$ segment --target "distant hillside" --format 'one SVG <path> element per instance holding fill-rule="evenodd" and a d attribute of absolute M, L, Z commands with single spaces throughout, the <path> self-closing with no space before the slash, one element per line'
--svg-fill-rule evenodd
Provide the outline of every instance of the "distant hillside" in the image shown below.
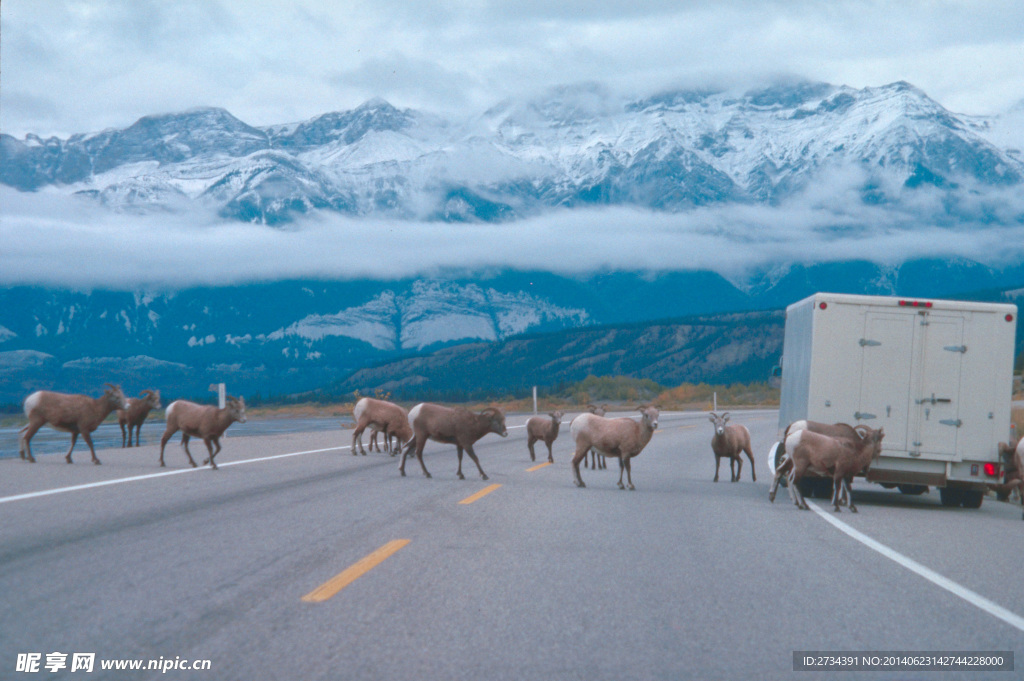
<path fill-rule="evenodd" d="M 341 394 L 357 390 L 365 394 L 381 388 L 399 399 L 477 399 L 490 396 L 528 393 L 532 385 L 554 387 L 579 381 L 590 375 L 620 375 L 651 379 L 663 385 L 708 382 L 724 383 L 766 380 L 782 353 L 784 311 L 758 311 L 613 326 L 592 327 L 511 338 L 501 342 L 463 344 L 418 357 L 407 358 L 360 370 L 324 391 Z"/>

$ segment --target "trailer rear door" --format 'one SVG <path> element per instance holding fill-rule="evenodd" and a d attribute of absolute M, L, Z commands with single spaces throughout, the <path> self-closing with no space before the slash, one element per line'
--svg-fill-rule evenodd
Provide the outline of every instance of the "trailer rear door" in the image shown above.
<path fill-rule="evenodd" d="M 856 422 L 874 428 L 885 428 L 884 448 L 898 451 L 907 449 L 908 427 L 910 411 L 907 404 L 912 373 L 915 329 L 917 322 L 915 317 L 902 312 L 869 310 L 865 317 L 864 335 L 858 342 L 861 349 L 861 382 L 858 408 L 854 416 Z"/>
<path fill-rule="evenodd" d="M 920 326 L 923 357 L 920 380 L 913 383 L 920 386 L 919 394 L 915 395 L 911 407 L 916 412 L 917 438 L 912 449 L 931 458 L 956 459 L 958 454 L 957 441 L 962 423 L 960 419 L 960 389 L 962 357 L 966 350 L 964 343 L 964 320 L 961 314 L 929 313 L 924 315 Z"/>

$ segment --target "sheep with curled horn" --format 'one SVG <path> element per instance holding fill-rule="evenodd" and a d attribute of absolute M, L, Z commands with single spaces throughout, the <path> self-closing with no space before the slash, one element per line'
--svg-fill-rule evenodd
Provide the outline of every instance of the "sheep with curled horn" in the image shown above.
<path fill-rule="evenodd" d="M 423 463 L 422 454 L 427 440 L 456 445 L 458 457 L 458 466 L 457 475 L 459 479 L 465 479 L 461 469 L 464 450 L 477 466 L 482 479 L 487 481 L 488 477 L 484 472 L 472 446 L 488 433 L 495 433 L 503 437 L 508 437 L 504 414 L 500 409 L 489 407 L 476 414 L 463 407 L 452 408 L 430 403 L 420 403 L 410 410 L 408 419 L 413 431 L 413 437 L 403 450 L 401 463 L 399 469 L 401 475 L 405 477 L 405 462 L 409 454 L 414 451 L 426 478 L 432 477 Z"/>

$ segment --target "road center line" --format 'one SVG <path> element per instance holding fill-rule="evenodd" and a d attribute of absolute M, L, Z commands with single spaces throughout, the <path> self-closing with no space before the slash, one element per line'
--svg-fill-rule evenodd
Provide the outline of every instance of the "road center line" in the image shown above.
<path fill-rule="evenodd" d="M 830 515 L 828 511 L 823 510 L 813 503 L 807 502 L 811 509 L 829 523 L 852 538 L 893 561 L 973 605 L 1023 632 L 1024 630 L 1024 618 L 945 577 L 925 566 L 871 538 Z"/>
<path fill-rule="evenodd" d="M 527 469 L 527 472 L 533 472 L 540 469 L 551 465 L 551 462 L 546 462 L 533 466 Z"/>
<path fill-rule="evenodd" d="M 458 502 L 461 505 L 468 505 L 478 500 L 494 491 L 500 487 L 500 484 L 493 484 L 486 487 L 474 494 Z"/>
<path fill-rule="evenodd" d="M 197 468 L 187 468 L 96 482 L 15 495 L 0 498 L 0 504 L 47 496 L 138 481 L 152 479 L 169 476 L 196 472 L 209 468 L 205 466 L 201 466 Z M 225 462 L 217 465 L 220 468 L 262 462 L 309 454 L 348 449 L 350 446 L 328 448 L 288 453 L 259 458 Z"/>
<path fill-rule="evenodd" d="M 340 573 L 301 598 L 302 602 L 316 603 L 323 602 L 333 597 L 344 588 L 408 544 L 412 541 L 408 539 L 398 539 L 390 542 L 361 559 Z"/>

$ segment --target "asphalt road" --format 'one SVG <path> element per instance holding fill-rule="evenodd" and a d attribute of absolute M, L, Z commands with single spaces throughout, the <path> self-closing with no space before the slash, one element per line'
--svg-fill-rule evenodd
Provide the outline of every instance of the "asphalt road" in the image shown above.
<path fill-rule="evenodd" d="M 137 679 L 473 679 L 851 679 L 857 672 L 793 672 L 793 651 L 1015 651 L 1017 670 L 1024 669 L 1024 600 L 1019 567 L 1024 541 L 1020 508 L 988 498 L 979 511 L 941 508 L 936 492 L 912 498 L 858 481 L 853 487 L 860 513 L 809 512 L 798 511 L 784 493 L 770 505 L 764 460 L 777 431 L 774 411 L 733 414 L 752 431 L 759 480 L 751 482 L 748 462 L 739 483 L 712 482 L 711 426 L 703 414 L 663 414 L 658 432 L 633 466 L 634 492 L 617 490 L 618 469 L 582 472 L 588 488 L 574 488 L 569 462 L 572 446 L 567 425 L 555 445 L 555 464 L 539 468 L 529 460 L 523 427 L 511 428 L 509 438 L 487 435 L 476 448 L 490 480 L 482 482 L 467 457 L 465 482 L 455 478 L 455 448 L 431 442 L 424 459 L 434 478 L 424 478 L 414 460 L 400 478 L 396 460 L 384 454 L 353 457 L 347 448 L 351 432 L 342 430 L 226 438 L 218 471 L 190 469 L 176 444 L 167 451 L 168 468 L 157 468 L 158 446 L 98 451 L 103 466 L 92 466 L 85 452 L 69 467 L 61 454 L 41 454 L 36 465 L 0 459 L 0 678 Z M 210 670 L 100 671 L 101 659 L 210 661 Z M 865 672 L 871 679 L 1018 679 L 1022 672 Z M 96 654 L 94 672 L 43 669 L 51 652 Z M 41 653 L 40 673 L 16 673 L 18 655 Z M 379 561 L 338 591 L 342 579 L 370 555 Z M 845 527 L 879 543 L 873 549 L 844 531 Z M 509 426 L 521 426 L 526 417 L 511 416 Z M 193 456 L 205 448 L 193 439 Z"/>

